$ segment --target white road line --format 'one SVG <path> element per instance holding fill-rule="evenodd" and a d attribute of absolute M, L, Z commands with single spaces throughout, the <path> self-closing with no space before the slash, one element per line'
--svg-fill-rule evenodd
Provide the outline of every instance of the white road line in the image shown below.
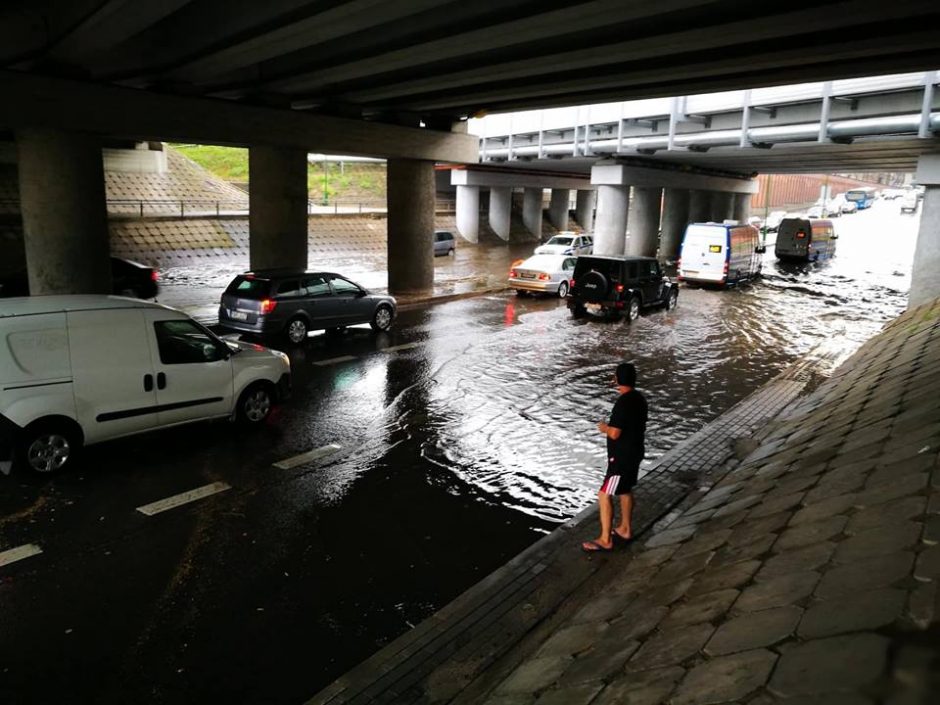
<path fill-rule="evenodd" d="M 345 356 L 337 357 L 324 360 L 315 361 L 312 363 L 316 366 L 327 366 L 344 362 L 356 360 L 357 358 L 354 356 L 347 355 Z"/>
<path fill-rule="evenodd" d="M 341 446 L 334 444 L 328 444 L 328 445 L 297 455 L 275 463 L 272 466 L 282 469 L 290 469 L 298 466 L 330 455 L 340 450 Z"/>
<path fill-rule="evenodd" d="M 138 511 L 148 516 L 151 516 L 206 497 L 231 489 L 229 484 L 222 482 L 215 482 L 210 484 L 148 504 L 136 508 Z"/>
<path fill-rule="evenodd" d="M 411 349 L 418 347 L 424 344 L 421 342 L 414 342 L 388 347 L 383 349 L 384 352 L 392 352 Z"/>
<path fill-rule="evenodd" d="M 36 544 L 26 544 L 15 548 L 0 552 L 0 567 L 37 555 L 42 553 L 42 549 Z"/>

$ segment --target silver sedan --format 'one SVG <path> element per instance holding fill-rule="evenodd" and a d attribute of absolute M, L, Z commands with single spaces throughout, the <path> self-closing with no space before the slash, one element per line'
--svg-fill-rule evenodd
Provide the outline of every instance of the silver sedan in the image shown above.
<path fill-rule="evenodd" d="M 545 254 L 532 256 L 518 264 L 514 264 L 510 272 L 509 285 L 516 290 L 518 295 L 531 292 L 556 295 L 562 298 L 567 296 L 577 257 L 560 255 Z"/>

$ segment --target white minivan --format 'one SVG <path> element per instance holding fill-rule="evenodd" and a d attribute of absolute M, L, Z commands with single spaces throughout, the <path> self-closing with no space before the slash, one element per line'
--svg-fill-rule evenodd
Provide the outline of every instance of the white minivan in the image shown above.
<path fill-rule="evenodd" d="M 760 275 L 762 267 L 762 258 L 765 248 L 760 241 L 760 234 L 755 227 L 732 222 L 723 224 L 711 223 L 690 223 L 686 229 L 680 251 L 680 258 L 677 269 L 677 279 L 689 283 L 725 286 L 754 278 Z"/>
<path fill-rule="evenodd" d="M 290 362 L 285 354 L 252 344 L 224 341 L 180 311 L 154 303 L 113 296 L 75 295 L 10 298 L 0 303 L 0 469 L 8 471 L 13 459 L 38 472 L 51 472 L 69 465 L 80 447 L 128 435 L 211 418 L 236 418 L 248 424 L 262 423 L 274 404 L 290 391 Z"/>

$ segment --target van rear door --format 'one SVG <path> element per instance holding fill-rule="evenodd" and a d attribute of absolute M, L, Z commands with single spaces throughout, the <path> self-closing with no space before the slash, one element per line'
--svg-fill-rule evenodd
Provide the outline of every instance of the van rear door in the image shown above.
<path fill-rule="evenodd" d="M 226 345 L 194 321 L 169 311 L 154 309 L 146 311 L 148 338 L 155 363 L 158 424 L 162 426 L 229 415 L 233 408 L 233 376 L 230 350 Z"/>
<path fill-rule="evenodd" d="M 104 440 L 153 428 L 157 424 L 154 370 L 142 309 L 130 308 L 67 312 L 74 394 L 77 417 L 84 432 L 86 444 Z"/>
<path fill-rule="evenodd" d="M 725 266 L 728 256 L 728 244 L 727 229 L 723 226 L 696 224 L 690 224 L 686 230 L 681 253 L 681 276 L 686 279 L 711 282 L 723 282 L 725 278 Z"/>

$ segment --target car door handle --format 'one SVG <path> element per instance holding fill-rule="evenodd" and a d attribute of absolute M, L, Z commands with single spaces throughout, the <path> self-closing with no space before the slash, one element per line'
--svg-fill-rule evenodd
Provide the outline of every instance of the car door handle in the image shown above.
<path fill-rule="evenodd" d="M 145 374 L 143 380 L 144 389 L 147 393 L 153 390 L 153 384 L 154 382 L 152 374 Z"/>
<path fill-rule="evenodd" d="M 157 374 L 157 388 L 161 390 L 166 388 L 166 374 L 162 372 Z"/>

